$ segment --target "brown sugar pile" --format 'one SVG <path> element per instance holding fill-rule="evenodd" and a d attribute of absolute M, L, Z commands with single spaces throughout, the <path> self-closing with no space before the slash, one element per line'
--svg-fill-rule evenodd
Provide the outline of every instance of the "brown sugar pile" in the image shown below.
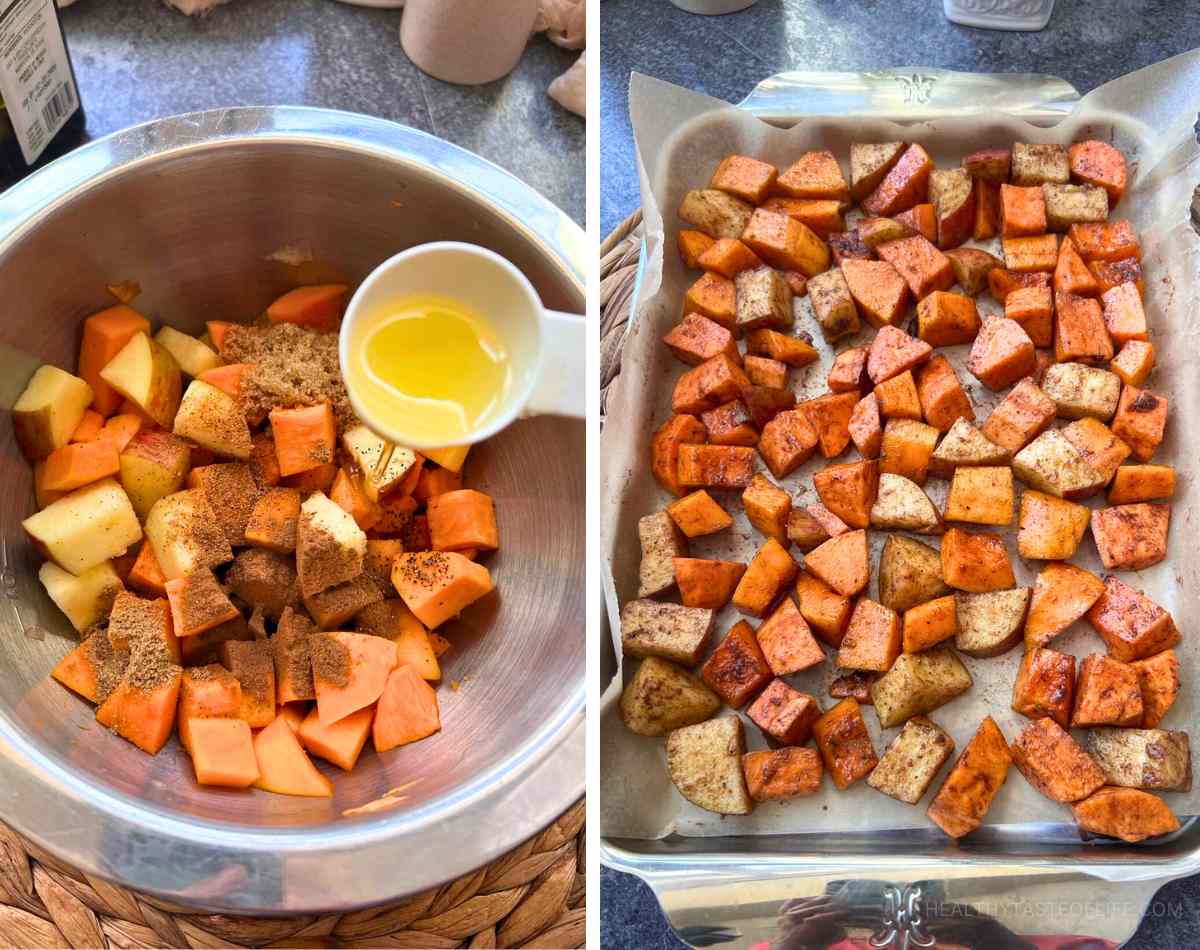
<path fill-rule="evenodd" d="M 341 431 L 353 427 L 358 421 L 350 405 L 339 367 L 337 333 L 315 331 L 289 323 L 250 326 L 235 324 L 229 327 L 223 343 L 227 362 L 255 364 L 243 379 L 241 393 L 247 418 L 263 418 L 273 409 L 330 403 Z"/>
<path fill-rule="evenodd" d="M 350 657 L 349 652 L 345 646 L 333 637 L 326 634 L 320 634 L 310 638 L 311 663 L 314 676 L 336 687 L 343 687 L 349 683 Z"/>
<path fill-rule="evenodd" d="M 214 617 L 233 612 L 231 603 L 212 571 L 207 568 L 201 568 L 186 575 L 188 585 L 176 602 L 181 615 L 184 628 L 190 630 L 200 629 Z"/>

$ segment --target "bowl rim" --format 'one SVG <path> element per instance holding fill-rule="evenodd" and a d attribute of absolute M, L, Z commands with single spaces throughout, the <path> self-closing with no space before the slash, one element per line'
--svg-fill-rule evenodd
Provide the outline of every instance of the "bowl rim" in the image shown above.
<path fill-rule="evenodd" d="M 585 669 L 580 670 L 575 690 L 543 725 L 507 758 L 438 799 L 410 811 L 389 811 L 307 827 L 244 827 L 180 814 L 95 783 L 38 747 L 32 736 L 0 710 L 0 818 L 47 851 L 78 869 L 133 889 L 215 912 L 285 914 L 342 911 L 391 901 L 437 886 L 484 865 L 542 830 L 584 794 Z M 583 299 L 586 269 L 584 231 L 559 208 L 510 173 L 475 154 L 422 131 L 387 120 L 336 110 L 300 106 L 255 106 L 194 112 L 152 120 L 92 141 L 54 161 L 0 195 L 0 257 L 42 219 L 89 190 L 148 161 L 231 145 L 268 142 L 325 146 L 416 166 L 487 206 L 559 266 Z M 3 572 L 8 577 L 10 560 L 5 549 Z"/>

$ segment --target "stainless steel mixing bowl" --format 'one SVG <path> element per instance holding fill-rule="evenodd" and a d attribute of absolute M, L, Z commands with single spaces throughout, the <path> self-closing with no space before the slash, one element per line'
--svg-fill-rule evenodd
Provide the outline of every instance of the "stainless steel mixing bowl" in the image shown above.
<path fill-rule="evenodd" d="M 219 911 L 296 912 L 363 906 L 427 888 L 475 868 L 540 830 L 582 794 L 584 783 L 584 429 L 581 423 L 542 417 L 521 422 L 471 453 L 468 480 L 495 495 L 503 544 L 490 563 L 500 592 L 473 606 L 445 631 L 455 645 L 446 658 L 440 735 L 381 756 L 368 749 L 352 773 L 337 773 L 332 801 L 197 787 L 187 757 L 174 742 L 151 759 L 94 723 L 92 707 L 46 678 L 76 638 L 37 582 L 38 558 L 22 534 L 20 521 L 33 510 L 31 474 L 6 424 L 2 428 L 0 655 L 0 817 L 75 866 L 130 886 Z M 359 281 L 378 263 L 408 246 L 431 240 L 464 240 L 490 247 L 519 265 L 551 308 L 583 312 L 583 233 L 566 216 L 515 178 L 473 155 L 415 130 L 347 113 L 287 107 L 222 110 L 156 121 L 86 145 L 0 196 L 0 397 L 9 408 L 39 362 L 74 367 L 82 318 L 109 303 L 104 284 L 127 278 L 141 281 L 139 310 L 186 331 L 200 332 L 204 320 L 252 318 L 279 292 L 302 281 Z M 344 819 L 341 812 L 407 785 L 401 805 L 373 815 Z"/>

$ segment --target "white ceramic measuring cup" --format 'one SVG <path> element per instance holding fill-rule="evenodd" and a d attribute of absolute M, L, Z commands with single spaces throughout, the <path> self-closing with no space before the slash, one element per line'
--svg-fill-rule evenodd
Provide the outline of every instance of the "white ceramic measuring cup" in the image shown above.
<path fill-rule="evenodd" d="M 420 245 L 401 252 L 379 265 L 359 286 L 347 306 L 340 330 L 339 356 L 351 403 L 362 422 L 376 433 L 396 443 L 418 450 L 473 444 L 494 435 L 522 415 L 555 415 L 583 418 L 586 412 L 586 321 L 583 317 L 545 309 L 530 282 L 511 262 L 492 251 L 469 243 L 446 241 Z M 512 375 L 505 398 L 475 430 L 451 442 L 433 444 L 398 428 L 398 420 L 371 411 L 366 401 L 356 396 L 354 379 L 360 374 L 346 372 L 358 322 L 384 305 L 414 295 L 434 295 L 454 298 L 485 316 L 508 351 Z"/>

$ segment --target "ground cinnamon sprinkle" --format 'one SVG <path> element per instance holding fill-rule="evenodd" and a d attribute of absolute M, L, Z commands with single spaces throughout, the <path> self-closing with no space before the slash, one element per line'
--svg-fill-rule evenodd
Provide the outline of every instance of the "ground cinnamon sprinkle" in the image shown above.
<path fill-rule="evenodd" d="M 254 507 L 262 493 L 249 465 L 244 463 L 222 463 L 205 466 L 195 471 L 202 474 L 200 483 L 205 497 L 225 532 L 227 539 L 231 545 L 241 545 L 245 543 L 244 535 Z"/>
<path fill-rule="evenodd" d="M 187 585 L 179 601 L 179 608 L 183 625 L 186 630 L 194 630 L 202 626 L 216 616 L 229 613 L 232 606 L 228 597 L 217 581 L 212 571 L 207 568 L 201 568 L 187 575 Z"/>
<path fill-rule="evenodd" d="M 314 676 L 336 687 L 343 687 L 349 683 L 350 656 L 346 646 L 328 634 L 320 634 L 310 638 L 311 663 Z"/>
<path fill-rule="evenodd" d="M 307 616 L 289 607 L 284 610 L 279 622 L 277 631 L 271 642 L 274 655 L 277 676 L 287 678 L 291 683 L 296 694 L 301 697 L 311 698 L 315 695 L 312 677 L 311 648 L 310 642 L 317 629 Z"/>
<path fill-rule="evenodd" d="M 168 603 L 163 599 L 147 600 L 128 593 L 122 593 L 116 598 L 110 619 L 109 636 L 115 642 L 128 644 L 130 657 L 122 680 L 141 690 L 151 690 L 169 681 L 179 670 L 167 649 L 163 632 L 171 630 Z"/>
<path fill-rule="evenodd" d="M 112 692 L 123 679 L 129 663 L 130 653 L 126 650 L 114 650 L 106 630 L 95 630 L 84 642 L 84 653 L 95 671 L 97 702 L 102 703 Z"/>

